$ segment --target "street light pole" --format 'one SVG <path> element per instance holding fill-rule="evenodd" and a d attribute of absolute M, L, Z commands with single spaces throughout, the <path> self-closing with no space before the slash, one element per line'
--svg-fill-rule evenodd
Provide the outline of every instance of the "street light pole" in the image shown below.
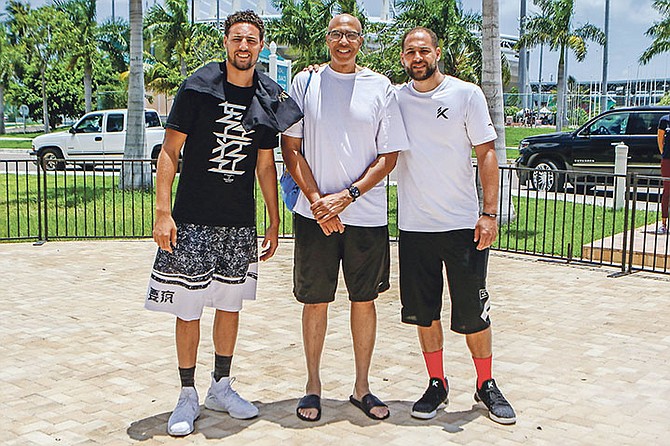
<path fill-rule="evenodd" d="M 526 86 L 527 88 L 527 52 L 525 46 L 520 46 L 519 51 L 518 78 L 519 91 L 522 101 L 522 106 L 524 109 L 529 108 L 527 93 Z M 519 38 L 523 38 L 525 32 L 526 4 L 526 0 L 520 0 Z"/>
<path fill-rule="evenodd" d="M 609 26 L 610 4 L 610 0 L 605 0 L 605 17 L 604 30 L 606 39 L 603 48 L 603 68 L 602 73 L 601 96 L 601 104 L 600 111 L 602 112 L 607 109 L 608 98 L 607 94 L 608 72 L 608 57 L 609 35 Z"/>

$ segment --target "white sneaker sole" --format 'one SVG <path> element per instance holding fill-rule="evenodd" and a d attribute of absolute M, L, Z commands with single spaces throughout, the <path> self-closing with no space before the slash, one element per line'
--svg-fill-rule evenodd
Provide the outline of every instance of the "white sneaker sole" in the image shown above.
<path fill-rule="evenodd" d="M 244 420 L 246 419 L 250 419 L 254 418 L 258 416 L 259 412 L 258 410 L 253 414 L 246 415 L 234 414 L 227 409 L 214 403 L 212 403 L 207 399 L 205 399 L 204 405 L 207 409 L 215 411 L 220 412 L 228 413 L 232 418 Z"/>
<path fill-rule="evenodd" d="M 503 425 L 510 425 L 516 423 L 516 417 L 510 418 L 501 418 L 494 415 L 486 406 L 475 391 L 474 397 L 475 401 L 488 411 L 489 417 L 491 420 Z"/>
<path fill-rule="evenodd" d="M 434 411 L 428 413 L 424 412 L 415 411 L 411 411 L 411 416 L 418 419 L 428 420 L 434 418 L 437 414 L 438 411 L 443 409 L 447 407 L 448 401 L 448 400 L 439 405 Z"/>

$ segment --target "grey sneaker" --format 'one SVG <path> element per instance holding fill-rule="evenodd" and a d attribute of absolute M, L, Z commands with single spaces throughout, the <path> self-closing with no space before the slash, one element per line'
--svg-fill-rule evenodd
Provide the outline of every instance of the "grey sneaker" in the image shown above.
<path fill-rule="evenodd" d="M 248 401 L 242 398 L 231 386 L 236 378 L 221 378 L 217 383 L 214 379 L 212 373 L 212 382 L 207 394 L 204 404 L 206 408 L 216 411 L 226 412 L 232 417 L 238 419 L 248 419 L 256 417 L 259 412 L 258 408 Z"/>
<path fill-rule="evenodd" d="M 174 436 L 184 436 L 188 435 L 194 431 L 194 421 L 200 416 L 199 398 L 195 387 L 182 387 L 178 402 L 169 419 L 167 430 L 169 435 Z"/>
<path fill-rule="evenodd" d="M 447 379 L 443 378 L 447 384 L 446 388 L 441 379 L 435 378 L 431 378 L 427 389 L 419 400 L 412 406 L 411 416 L 415 418 L 424 419 L 431 419 L 435 417 L 438 409 L 445 406 L 448 401 L 448 391 L 449 391 Z"/>
<path fill-rule="evenodd" d="M 511 405 L 505 398 L 493 379 L 491 379 L 484 382 L 481 388 L 476 391 L 474 395 L 475 402 L 483 402 L 489 411 L 489 416 L 492 420 L 502 424 L 514 424 L 516 421 L 516 415 Z"/>
<path fill-rule="evenodd" d="M 668 233 L 668 228 L 664 225 L 660 225 L 662 226 L 659 226 L 656 232 L 656 234 L 661 235 L 667 235 Z"/>

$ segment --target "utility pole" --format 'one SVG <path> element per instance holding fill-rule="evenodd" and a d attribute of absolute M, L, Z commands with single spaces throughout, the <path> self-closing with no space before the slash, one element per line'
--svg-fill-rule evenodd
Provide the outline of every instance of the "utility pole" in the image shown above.
<path fill-rule="evenodd" d="M 521 104 L 524 109 L 529 108 L 527 85 L 527 51 L 525 46 L 521 46 L 519 49 L 518 78 L 519 93 L 522 99 Z M 525 33 L 526 5 L 526 0 L 520 0 L 519 38 L 522 38 Z"/>
<path fill-rule="evenodd" d="M 115 0 L 112 0 L 111 3 L 111 13 L 112 21 L 115 21 Z"/>
<path fill-rule="evenodd" d="M 605 0 L 605 17 L 604 30 L 606 39 L 603 48 L 603 69 L 602 73 L 601 96 L 601 105 L 600 110 L 601 112 L 606 111 L 608 102 L 607 88 L 608 80 L 608 58 L 609 36 L 609 26 L 610 4 L 610 0 Z"/>

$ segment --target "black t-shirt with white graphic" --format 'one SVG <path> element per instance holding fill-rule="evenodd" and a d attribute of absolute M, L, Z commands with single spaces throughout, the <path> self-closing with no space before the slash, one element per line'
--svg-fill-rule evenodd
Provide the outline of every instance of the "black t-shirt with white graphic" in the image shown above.
<path fill-rule="evenodd" d="M 255 226 L 255 205 L 254 196 L 255 172 L 258 148 L 272 149 L 278 146 L 278 135 L 267 128 L 262 126 L 249 132 L 245 131 L 240 123 L 254 96 L 255 87 L 238 87 L 226 82 L 224 89 L 226 97 L 225 101 L 204 93 L 179 89 L 165 127 L 187 134 L 183 155 L 182 168 L 173 209 L 173 217 L 176 222 L 220 226 Z"/>

